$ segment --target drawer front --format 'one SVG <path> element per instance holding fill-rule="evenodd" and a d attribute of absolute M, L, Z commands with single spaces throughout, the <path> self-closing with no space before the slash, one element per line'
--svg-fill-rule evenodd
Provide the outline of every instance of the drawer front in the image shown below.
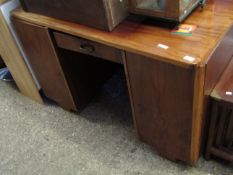
<path fill-rule="evenodd" d="M 93 56 L 97 57 L 114 62 L 123 64 L 121 50 L 111 47 L 98 43 L 88 40 L 72 36 L 57 32 L 54 32 L 54 36 L 58 47 L 61 48 L 77 52 Z"/>

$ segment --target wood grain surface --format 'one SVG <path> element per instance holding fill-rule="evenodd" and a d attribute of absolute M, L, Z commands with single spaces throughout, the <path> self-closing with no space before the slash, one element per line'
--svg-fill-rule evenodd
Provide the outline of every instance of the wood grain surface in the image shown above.
<path fill-rule="evenodd" d="M 195 75 L 194 69 L 187 69 L 147 58 L 142 56 L 130 53 L 126 53 L 126 65 L 131 89 L 135 112 L 136 127 L 140 138 L 147 143 L 154 146 L 159 153 L 160 154 L 174 161 L 178 160 L 188 162 L 190 162 L 191 149 L 193 105 L 194 79 Z"/>
<path fill-rule="evenodd" d="M 156 21 L 154 25 L 130 20 L 127 20 L 121 24 L 111 33 L 76 24 L 39 15 L 25 12 L 20 10 L 14 12 L 13 16 L 39 25 L 46 26 L 52 29 L 62 31 L 70 34 L 88 39 L 131 52 L 139 54 L 158 60 L 186 67 L 189 67 L 195 65 L 202 65 L 207 63 L 210 56 L 213 51 L 217 46 L 222 37 L 224 36 L 231 26 L 233 22 L 233 0 L 208 0 L 204 10 L 196 9 L 195 12 L 183 23 L 197 25 L 197 28 L 191 37 L 175 35 L 171 34 L 171 28 L 165 28 L 156 26 Z M 196 59 L 192 63 L 184 59 L 185 56 L 190 56 Z M 168 46 L 168 49 L 163 49 L 157 46 L 159 44 L 163 44 Z"/>
<path fill-rule="evenodd" d="M 18 10 L 13 13 L 13 17 L 36 25 L 49 27 L 52 33 L 61 32 L 68 34 L 71 38 L 64 37 L 57 39 L 56 43 L 59 47 L 78 52 L 80 52 L 79 38 L 98 44 L 103 48 L 107 47 L 122 50 L 124 64 L 134 118 L 135 127 L 140 138 L 144 141 L 156 147 L 160 154 L 172 160 L 178 160 L 183 161 L 192 165 L 196 164 L 201 152 L 204 138 L 204 128 L 206 114 L 209 102 L 208 97 L 227 65 L 231 59 L 231 55 L 233 14 L 233 0 L 208 0 L 207 5 L 203 11 L 198 9 L 183 23 L 188 24 L 197 25 L 197 29 L 194 31 L 192 36 L 187 36 L 175 35 L 171 33 L 173 27 L 165 27 L 164 23 L 149 20 L 130 18 L 125 21 L 121 24 L 112 32 L 107 32 L 81 25 Z"/>
<path fill-rule="evenodd" d="M 26 23 L 16 19 L 13 19 L 12 21 L 15 27 L 17 34 L 20 39 L 25 52 L 39 82 L 46 96 L 52 99 L 59 104 L 64 108 L 68 110 L 76 110 L 76 106 L 71 93 L 68 86 L 67 81 L 63 72 L 58 58 L 47 28 L 45 27 L 35 25 Z"/>

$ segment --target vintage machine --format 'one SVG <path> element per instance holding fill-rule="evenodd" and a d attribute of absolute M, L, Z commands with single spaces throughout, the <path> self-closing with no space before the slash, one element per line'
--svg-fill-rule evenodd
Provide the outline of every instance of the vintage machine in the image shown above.
<path fill-rule="evenodd" d="M 198 5 L 204 6 L 205 2 L 205 0 L 129 0 L 130 6 L 130 11 L 133 13 L 145 15 L 153 17 L 165 19 L 173 21 L 180 22 L 184 20 Z"/>
<path fill-rule="evenodd" d="M 30 12 L 37 13 L 48 16 L 65 20 L 82 24 L 97 28 L 106 30 L 110 31 L 114 29 L 119 23 L 127 17 L 128 13 L 128 0 L 85 0 L 87 1 L 79 0 L 20 0 L 21 3 L 24 9 L 25 10 Z"/>

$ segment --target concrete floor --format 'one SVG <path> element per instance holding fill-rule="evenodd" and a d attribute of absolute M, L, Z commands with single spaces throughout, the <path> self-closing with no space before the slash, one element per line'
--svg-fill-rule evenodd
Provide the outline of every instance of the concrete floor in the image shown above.
<path fill-rule="evenodd" d="M 233 166 L 215 161 L 206 161 L 201 158 L 197 166 L 193 168 L 171 162 L 158 156 L 153 148 L 138 141 L 132 123 L 129 103 L 124 91 L 114 93 L 110 95 L 107 90 L 101 92 L 80 115 L 68 112 L 52 104 L 42 105 L 36 103 L 21 95 L 11 83 L 0 82 L 0 175 L 10 175 L 46 174 L 81 175 L 146 175 L 233 175 Z"/>

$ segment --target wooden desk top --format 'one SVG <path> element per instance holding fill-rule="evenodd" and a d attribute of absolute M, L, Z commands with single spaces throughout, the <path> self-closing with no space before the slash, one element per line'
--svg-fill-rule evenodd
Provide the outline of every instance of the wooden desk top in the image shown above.
<path fill-rule="evenodd" d="M 212 98 L 215 98 L 216 100 L 223 101 L 227 102 L 232 104 L 233 102 L 233 69 L 233 59 L 232 59 L 227 68 L 221 77 L 219 81 L 211 94 Z"/>
<path fill-rule="evenodd" d="M 60 31 L 95 41 L 128 51 L 140 54 L 158 60 L 160 60 L 185 67 L 204 66 L 208 61 L 208 59 L 223 37 L 232 25 L 233 23 L 233 0 L 207 0 L 207 4 L 204 10 L 196 9 L 195 12 L 183 23 L 188 24 L 197 25 L 197 29 L 194 31 L 193 36 L 183 36 L 171 34 L 171 29 L 167 28 L 164 28 L 149 24 L 127 20 L 121 24 L 112 32 L 107 32 L 84 26 L 52 18 L 25 12 L 21 10 L 14 11 L 12 16 L 36 24 L 48 27 L 48 28 Z M 188 61 L 184 59 L 185 56 L 190 56 L 196 59 L 192 62 Z M 158 47 L 158 44 L 166 45 L 170 48 L 164 49 Z"/>

